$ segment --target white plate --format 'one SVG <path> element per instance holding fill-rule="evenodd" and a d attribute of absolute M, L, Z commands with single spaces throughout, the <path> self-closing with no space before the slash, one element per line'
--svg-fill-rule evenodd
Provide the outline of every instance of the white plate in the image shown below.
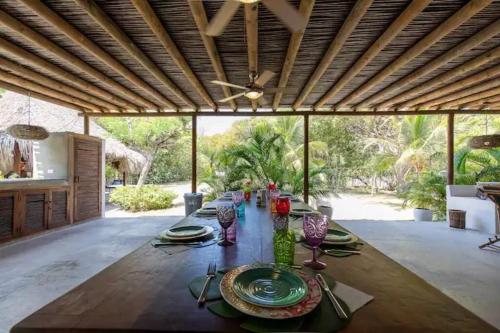
<path fill-rule="evenodd" d="M 202 234 L 206 232 L 206 226 L 192 225 L 186 225 L 182 226 L 174 227 L 165 230 L 166 235 L 170 237 L 178 239 L 179 238 L 192 236 L 196 236 Z M 195 227 L 191 229 L 186 229 L 186 227 Z"/>
<path fill-rule="evenodd" d="M 167 235 L 167 230 L 169 229 L 162 231 L 159 235 L 160 239 L 168 240 L 173 241 L 185 241 L 197 239 L 205 237 L 213 233 L 214 232 L 214 228 L 210 226 L 206 226 L 206 229 L 204 233 L 197 235 L 182 237 L 171 237 Z"/>

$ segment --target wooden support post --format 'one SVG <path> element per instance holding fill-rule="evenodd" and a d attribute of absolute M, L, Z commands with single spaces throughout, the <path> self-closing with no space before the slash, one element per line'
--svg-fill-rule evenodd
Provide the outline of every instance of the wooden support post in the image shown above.
<path fill-rule="evenodd" d="M 90 126 L 89 117 L 86 115 L 83 116 L 84 122 L 84 133 L 85 135 L 89 135 L 90 131 Z"/>
<path fill-rule="evenodd" d="M 197 190 L 197 119 L 196 115 L 193 115 L 192 118 L 192 172 L 192 181 L 191 179 L 192 185 L 192 191 L 194 194 Z"/>
<path fill-rule="evenodd" d="M 309 202 L 309 115 L 304 115 L 304 170 L 304 189 L 303 191 L 304 201 L 307 205 Z"/>
<path fill-rule="evenodd" d="M 448 114 L 447 133 L 447 185 L 454 185 L 454 114 Z"/>

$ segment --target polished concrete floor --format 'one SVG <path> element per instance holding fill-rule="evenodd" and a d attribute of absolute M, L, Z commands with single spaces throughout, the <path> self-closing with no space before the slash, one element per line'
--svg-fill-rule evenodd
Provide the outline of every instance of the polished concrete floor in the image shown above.
<path fill-rule="evenodd" d="M 92 221 L 54 231 L 0 247 L 0 333 L 8 332 L 13 325 L 44 305 L 60 296 L 150 240 L 160 231 L 177 222 L 181 217 L 157 217 L 151 216 L 146 218 L 109 218 Z"/>
<path fill-rule="evenodd" d="M 160 231 L 179 220 L 178 216 L 157 216 L 137 217 L 133 216 L 102 219 L 55 231 L 0 247 L 0 333 L 7 332 L 11 326 L 42 306 L 65 293 L 146 242 Z M 421 277 L 485 320 L 500 328 L 500 256 L 500 252 L 485 251 L 477 248 L 488 236 L 474 231 L 449 229 L 445 223 L 394 221 L 337 221 L 384 253 Z"/>
<path fill-rule="evenodd" d="M 500 251 L 478 250 L 478 245 L 484 243 L 490 235 L 471 230 L 461 230 L 450 228 L 446 223 L 432 222 L 386 221 L 361 221 L 337 221 L 343 226 L 350 230 L 391 258 L 415 273 L 435 287 L 486 321 L 500 329 Z"/>

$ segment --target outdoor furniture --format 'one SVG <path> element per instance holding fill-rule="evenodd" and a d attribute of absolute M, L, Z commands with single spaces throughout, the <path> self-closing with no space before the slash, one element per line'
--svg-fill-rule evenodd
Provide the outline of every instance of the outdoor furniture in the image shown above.
<path fill-rule="evenodd" d="M 273 262 L 273 229 L 269 207 L 256 207 L 255 196 L 246 207 L 246 219 L 237 225 L 237 244 L 226 248 L 215 245 L 200 248 L 172 249 L 173 253 L 167 253 L 148 243 L 104 270 L 58 299 L 45 306 L 13 327 L 11 333 L 27 333 L 57 331 L 62 332 L 106 331 L 135 332 L 143 331 L 166 332 L 242 332 L 239 321 L 232 319 L 225 319 L 212 313 L 205 307 L 199 307 L 196 300 L 189 291 L 188 284 L 193 278 L 206 274 L 208 262 L 215 261 L 218 268 L 253 263 L 257 261 Z M 365 244 L 360 255 L 340 258 L 325 255 L 320 259 L 327 263 L 327 268 L 321 272 L 330 275 L 339 281 L 374 296 L 374 300 L 354 313 L 352 320 L 342 332 L 427 332 L 431 331 L 454 332 L 498 332 L 495 328 L 486 323 L 426 282 L 369 245 Z M 203 219 L 190 216 L 180 221 L 179 226 L 196 223 L 218 227 L 217 219 Z M 300 245 L 296 245 L 295 264 L 311 257 L 311 252 Z"/>
<path fill-rule="evenodd" d="M 489 186 L 485 185 L 478 190 L 482 193 L 495 204 L 496 208 L 496 212 L 497 224 L 500 219 L 500 185 L 493 186 Z M 488 246 L 498 248 L 495 244 L 496 242 L 500 241 L 500 239 L 495 235 L 495 239 L 489 238 L 490 239 L 486 243 L 479 246 L 479 248 L 484 248 Z M 497 230 L 498 232 L 498 227 Z"/>
<path fill-rule="evenodd" d="M 494 203 L 488 200 L 482 200 L 477 196 L 478 190 L 475 185 L 447 185 L 446 190 L 447 210 L 454 209 L 462 210 L 466 211 L 467 229 L 473 229 L 490 234 L 495 234 L 500 232 L 498 229 L 499 220 L 496 207 Z M 449 216 L 447 216 L 448 224 L 450 221 Z"/>

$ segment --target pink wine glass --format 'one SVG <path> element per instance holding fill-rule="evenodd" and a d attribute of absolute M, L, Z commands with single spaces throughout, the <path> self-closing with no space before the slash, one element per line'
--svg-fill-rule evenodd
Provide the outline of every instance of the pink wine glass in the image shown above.
<path fill-rule="evenodd" d="M 303 219 L 303 228 L 307 244 L 308 243 L 312 248 L 313 254 L 312 260 L 304 260 L 304 266 L 307 266 L 315 270 L 320 270 L 325 268 L 326 264 L 317 260 L 317 250 L 325 238 L 327 234 L 328 228 L 328 217 L 324 215 L 314 214 L 310 215 L 305 215 Z"/>
<path fill-rule="evenodd" d="M 217 245 L 224 246 L 230 246 L 235 244 L 228 240 L 227 234 L 227 230 L 235 220 L 235 208 L 231 205 L 218 205 L 216 208 L 216 213 L 218 221 L 221 226 L 223 230 L 223 239 Z"/>

